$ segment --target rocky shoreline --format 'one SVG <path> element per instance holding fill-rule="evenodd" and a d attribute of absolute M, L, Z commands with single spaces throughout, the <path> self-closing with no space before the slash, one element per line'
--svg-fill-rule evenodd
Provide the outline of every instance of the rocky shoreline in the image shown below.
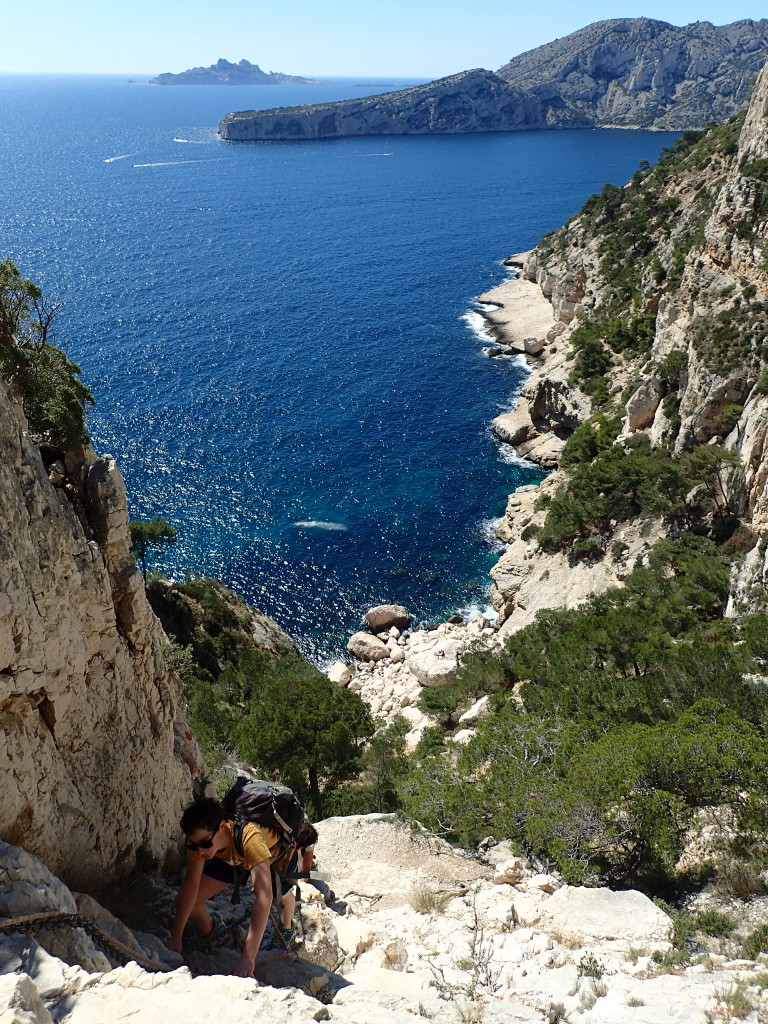
<path fill-rule="evenodd" d="M 335 663 L 328 675 L 340 685 L 348 685 L 364 698 L 376 716 L 388 722 L 400 713 L 409 723 L 408 746 L 414 746 L 425 728 L 436 724 L 417 708 L 422 686 L 443 684 L 473 643 L 498 644 L 533 621 L 539 611 L 554 607 L 573 608 L 595 595 L 622 584 L 662 535 L 661 523 L 626 523 L 615 537 L 619 544 L 610 548 L 601 560 L 572 561 L 566 552 L 544 553 L 530 537 L 528 528 L 543 524 L 547 510 L 536 507 L 540 495 L 553 495 L 563 480 L 557 468 L 563 447 L 575 429 L 591 415 L 591 399 L 568 379 L 571 370 L 569 336 L 578 315 L 589 305 L 583 274 L 556 275 L 541 267 L 536 249 L 509 255 L 504 264 L 519 273 L 478 297 L 477 309 L 498 345 L 486 350 L 489 356 L 524 355 L 534 367 L 510 411 L 493 419 L 492 433 L 521 457 L 549 473 L 541 483 L 520 486 L 511 494 L 495 535 L 507 547 L 491 571 L 490 602 L 496 618 L 475 614 L 468 623 L 458 615 L 431 629 L 412 631 L 388 624 L 354 636 L 347 647 L 356 664 Z M 477 709 L 470 709 L 455 738 L 466 743 L 477 718 Z M 423 673 L 422 662 L 432 667 Z"/>
<path fill-rule="evenodd" d="M 508 548 L 492 570 L 491 603 L 496 613 L 495 621 L 476 611 L 467 622 L 461 614 L 429 629 L 410 630 L 411 616 L 403 606 L 385 605 L 370 609 L 366 616 L 369 631 L 355 632 L 346 648 L 354 663 L 336 662 L 328 671 L 329 679 L 360 694 L 376 716 L 388 723 L 401 714 L 411 726 L 405 742 L 413 749 L 425 728 L 436 723 L 417 708 L 419 696 L 424 686 L 444 684 L 472 644 L 496 642 L 530 622 L 539 608 L 578 602 L 594 589 L 604 589 L 622 578 L 616 573 L 606 572 L 602 581 L 595 580 L 589 566 L 574 575 L 565 563 L 561 572 L 543 568 L 534 557 L 534 549 L 521 538 L 521 533 L 538 515 L 533 506 L 537 496 L 557 485 L 556 474 L 537 485 L 520 486 L 511 495 L 496 535 Z M 561 309 L 559 319 L 551 300 L 536 279 L 534 250 L 510 255 L 504 264 L 520 272 L 479 297 L 477 309 L 499 346 L 485 350 L 489 356 L 524 354 L 535 366 L 516 401 L 514 411 L 497 416 L 491 427 L 496 438 L 514 447 L 520 456 L 548 471 L 555 468 L 566 437 L 589 415 L 589 400 L 567 384 L 564 368 L 568 350 L 562 337 L 576 309 Z M 466 743 L 473 734 L 472 727 L 485 711 L 481 701 L 462 716 L 455 740 Z M 653 538 L 645 537 L 633 545 L 644 550 Z"/>
<path fill-rule="evenodd" d="M 430 629 L 410 629 L 411 617 L 403 606 L 387 605 L 370 609 L 366 616 L 370 631 L 379 627 L 377 632 L 358 632 L 350 638 L 346 650 L 357 660 L 356 664 L 335 663 L 327 672 L 331 680 L 356 692 L 368 703 L 374 715 L 388 723 L 400 714 L 411 726 L 406 738 L 407 748 L 413 749 L 425 728 L 437 724 L 418 708 L 419 695 L 424 687 L 445 684 L 470 646 L 479 641 L 491 642 L 496 632 L 495 626 L 478 611 L 466 623 L 459 614 Z M 469 729 L 482 715 L 482 707 L 468 710 L 460 722 L 461 729 Z M 459 742 L 469 740 L 471 732 L 455 737 Z"/>

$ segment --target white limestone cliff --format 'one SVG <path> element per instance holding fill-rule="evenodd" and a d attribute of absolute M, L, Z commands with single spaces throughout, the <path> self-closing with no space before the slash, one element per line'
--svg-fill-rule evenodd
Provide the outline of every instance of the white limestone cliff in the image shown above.
<path fill-rule="evenodd" d="M 60 462 L 47 473 L 41 453 L 28 435 L 23 417 L 0 383 L 0 506 L 4 523 L 0 539 L 0 815 L 0 836 L 37 854 L 60 876 L 80 887 L 132 869 L 139 847 L 162 860 L 176 832 L 178 819 L 202 761 L 190 735 L 181 688 L 165 660 L 163 634 L 147 602 L 141 575 L 130 552 L 125 491 L 119 470 L 110 456 L 98 458 L 90 448 L 68 454 L 66 471 Z"/>
<path fill-rule="evenodd" d="M 704 166 L 689 170 L 684 163 L 655 201 L 669 201 L 674 209 L 669 232 L 660 236 L 657 252 L 669 263 L 684 238 L 699 230 L 702 241 L 687 252 L 675 288 L 659 288 L 648 307 L 657 313 L 654 339 L 649 354 L 614 356 L 609 383 L 616 394 L 628 388 L 622 438 L 644 432 L 654 444 L 669 444 L 677 451 L 716 439 L 739 454 L 743 471 L 727 475 L 724 497 L 757 535 L 768 527 L 768 466 L 765 457 L 768 434 L 768 399 L 753 367 L 713 360 L 707 349 L 721 319 L 728 327 L 733 348 L 741 343 L 738 324 L 749 316 L 757 322 L 768 298 L 764 243 L 768 212 L 763 210 L 764 176 L 761 163 L 768 153 L 768 68 L 758 78 L 735 152 L 714 151 Z M 584 212 L 532 252 L 512 259 L 522 270 L 520 283 L 513 281 L 481 297 L 481 301 L 501 303 L 501 310 L 485 314 L 503 341 L 514 339 L 504 321 L 504 303 L 515 309 L 515 287 L 533 306 L 548 301 L 553 319 L 515 409 L 493 421 L 496 436 L 514 445 L 520 455 L 548 469 L 555 468 L 566 439 L 591 413 L 591 402 L 572 381 L 574 354 L 568 340 L 582 317 L 601 305 L 612 286 L 601 259 L 599 226 Z M 522 538 L 524 528 L 542 523 L 545 512 L 534 509 L 538 488 L 525 487 L 512 494 L 498 534 L 509 547 L 491 573 L 494 580 L 491 600 L 503 622 L 502 633 L 522 627 L 543 607 L 572 606 L 620 582 L 662 532 L 662 524 L 616 523 L 617 557 L 608 545 L 604 559 L 574 563 L 562 554 L 542 554 L 535 541 Z M 731 608 L 759 607 L 765 600 L 763 551 L 740 568 Z M 654 369 L 673 351 L 686 357 L 675 396 L 679 425 L 670 421 L 669 390 Z M 720 432 L 719 417 L 732 410 L 738 419 L 725 437 Z M 712 195 L 712 212 L 701 220 L 701 194 Z M 563 479 L 556 471 L 541 490 L 551 494 Z"/>

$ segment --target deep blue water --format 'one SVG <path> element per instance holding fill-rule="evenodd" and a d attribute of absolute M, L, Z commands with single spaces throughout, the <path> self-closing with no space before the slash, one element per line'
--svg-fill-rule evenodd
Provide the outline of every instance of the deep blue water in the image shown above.
<path fill-rule="evenodd" d="M 333 140 L 316 143 L 225 144 L 216 138 L 217 121 L 230 110 L 341 98 L 382 90 L 340 82 L 320 86 L 159 88 L 108 77 L 0 76 L 0 251 L 66 306 L 56 339 L 79 365 L 98 402 L 88 422 L 97 451 L 115 454 L 125 476 L 133 516 L 163 516 L 178 528 L 179 542 L 162 564 L 168 572 L 217 574 L 287 628 L 309 654 L 322 659 L 338 650 L 370 604 L 396 600 L 427 621 L 487 600 L 488 570 L 495 559 L 489 522 L 502 514 L 509 491 L 537 474 L 504 454 L 487 430 L 491 419 L 509 405 L 526 372 L 511 360 L 489 360 L 464 317 L 478 294 L 505 278 L 501 260 L 558 226 L 607 181 L 621 183 L 676 136 L 670 134 L 616 131 L 534 132 L 470 136 Z"/>

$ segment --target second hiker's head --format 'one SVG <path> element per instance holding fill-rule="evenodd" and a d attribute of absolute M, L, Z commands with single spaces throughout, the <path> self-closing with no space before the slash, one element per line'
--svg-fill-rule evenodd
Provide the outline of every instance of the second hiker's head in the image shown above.
<path fill-rule="evenodd" d="M 296 843 L 298 848 L 303 850 L 315 845 L 318 839 L 318 834 L 313 825 L 306 820 L 304 820 L 298 830 L 296 837 Z"/>
<path fill-rule="evenodd" d="M 222 805 L 216 799 L 206 797 L 195 800 L 184 812 L 181 819 L 181 828 L 187 837 L 200 829 L 210 833 L 215 833 L 226 818 Z"/>

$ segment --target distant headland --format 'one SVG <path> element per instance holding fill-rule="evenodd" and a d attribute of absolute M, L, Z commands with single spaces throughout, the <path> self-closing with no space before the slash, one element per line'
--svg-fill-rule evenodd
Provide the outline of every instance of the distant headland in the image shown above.
<path fill-rule="evenodd" d="M 259 66 L 244 59 L 235 64 L 221 58 L 216 63 L 206 67 L 195 67 L 177 74 L 165 72 L 150 80 L 150 84 L 165 85 L 241 85 L 245 84 L 268 85 L 295 84 L 316 84 L 316 80 L 309 79 L 299 76 L 285 74 L 278 72 L 264 72 Z"/>
<path fill-rule="evenodd" d="M 768 49 L 768 20 L 744 20 L 720 27 L 702 21 L 679 28 L 664 22 L 643 18 L 601 21 L 516 57 L 495 72 L 484 69 L 468 70 L 415 88 L 333 103 L 231 113 L 220 123 L 219 134 L 226 140 L 307 139 L 368 135 L 442 134 L 539 129 L 610 127 L 672 130 L 701 129 L 710 122 L 722 120 L 746 106 L 752 81 L 764 63 Z"/>

